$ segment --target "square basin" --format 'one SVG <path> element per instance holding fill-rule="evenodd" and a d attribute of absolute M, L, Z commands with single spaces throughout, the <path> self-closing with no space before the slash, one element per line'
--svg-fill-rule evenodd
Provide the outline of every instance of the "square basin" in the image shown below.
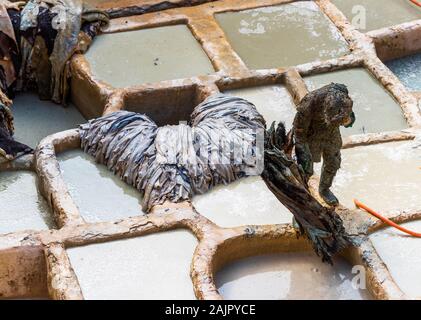
<path fill-rule="evenodd" d="M 348 88 L 350 95 L 354 102 L 353 110 L 356 116 L 356 121 L 352 128 L 341 128 L 342 135 L 347 136 L 356 134 L 375 133 L 405 129 L 408 126 L 404 118 L 402 110 L 394 98 L 382 86 L 373 76 L 364 69 L 360 68 L 355 69 L 351 69 L 332 72 L 306 77 L 305 81 L 310 91 L 320 88 L 333 82 L 345 84 Z"/>
<path fill-rule="evenodd" d="M 346 42 L 333 23 L 324 15 L 316 4 L 311 1 L 300 1 L 292 3 L 242 11 L 217 14 L 216 19 L 224 31 L 231 45 L 250 69 L 263 69 L 292 66 L 319 60 L 325 60 L 342 56 L 349 52 Z"/>
<path fill-rule="evenodd" d="M 421 255 L 419 239 L 412 237 L 392 228 L 388 228 L 374 233 L 369 236 L 377 252 L 385 263 L 394 280 L 403 292 L 409 297 L 415 299 L 421 299 Z M 421 232 L 421 221 L 414 221 L 402 224 L 406 228 L 417 232 Z"/>
<path fill-rule="evenodd" d="M 13 102 L 12 109 L 14 117 L 15 131 L 15 139 L 20 142 L 28 145 L 34 149 L 43 138 L 52 134 L 70 129 L 77 128 L 79 124 L 86 122 L 86 121 L 73 104 L 66 107 L 47 101 L 41 101 L 36 94 L 28 93 L 23 93 L 16 96 Z"/>
<path fill-rule="evenodd" d="M 197 195 L 193 197 L 193 204 L 198 212 L 218 225 L 222 227 L 235 227 L 245 225 L 260 225 L 290 223 L 292 222 L 292 214 L 275 196 L 268 188 L 263 180 L 260 176 L 253 176 L 240 179 L 228 185 L 221 185 L 214 188 L 202 195 Z"/>
<path fill-rule="evenodd" d="M 258 112 L 263 116 L 266 121 L 267 128 L 269 128 L 273 121 L 277 123 L 281 121 L 286 125 L 287 130 L 291 129 L 296 112 L 295 105 L 287 89 L 281 85 L 271 85 L 267 86 L 262 86 L 249 88 L 245 88 L 225 91 L 224 93 L 245 99 L 253 103 L 256 107 Z"/>
<path fill-rule="evenodd" d="M 89 63 L 94 78 L 99 81 L 103 81 L 116 88 L 120 88 L 169 80 L 188 78 L 195 76 L 210 74 L 214 72 L 212 65 L 207 56 L 186 25 L 176 25 L 149 29 L 100 35 L 95 40 L 85 56 Z"/>
<path fill-rule="evenodd" d="M 166 90 L 150 90 L 126 95 L 124 110 L 145 114 L 153 120 L 158 126 L 173 125 L 177 125 L 181 122 L 186 122 L 190 121 L 192 113 L 198 102 L 195 86 L 183 86 L 170 91 Z"/>
<path fill-rule="evenodd" d="M 195 299 L 192 283 L 190 277 L 190 266 L 197 241 L 193 235 L 186 231 L 178 230 L 169 232 L 148 235 L 141 237 L 72 248 L 67 250 L 70 261 L 79 281 L 85 299 L 106 300 L 110 299 L 151 300 L 158 299 L 166 300 Z"/>
<path fill-rule="evenodd" d="M 398 59 L 396 59 L 386 62 L 386 64 L 388 67 L 400 80 L 409 90 L 414 91 L 421 91 L 421 53 L 417 53 L 419 54 L 412 55 Z"/>
<path fill-rule="evenodd" d="M 421 19 L 421 9 L 419 8 L 408 0 L 384 0 L 380 1 L 366 0 L 330 0 L 338 9 L 342 11 L 349 21 L 362 32 L 366 32 L 400 24 L 406 22 Z M 361 16 L 365 21 L 365 25 L 362 23 Z"/>
<path fill-rule="evenodd" d="M 38 191 L 37 186 L 37 177 L 34 173 L 25 171 L 18 171 L 14 172 L 0 172 L 0 201 L 1 205 L 0 216 L 0 234 L 26 230 L 44 230 L 54 227 L 53 217 L 48 204 Z"/>
<path fill-rule="evenodd" d="M 141 206 L 141 195 L 139 191 L 124 182 L 110 171 L 106 166 L 96 163 L 94 159 L 80 150 L 70 150 L 57 155 L 62 175 L 67 186 L 70 194 L 78 207 L 83 218 L 88 222 L 112 221 L 143 214 Z M 98 189 L 91 186 L 100 186 Z"/>
<path fill-rule="evenodd" d="M 367 289 L 354 288 L 352 281 L 356 274 L 352 272 L 353 266 L 341 258 L 334 258 L 334 266 L 324 263 L 313 253 L 304 253 L 285 253 L 259 256 L 238 260 L 222 268 L 216 275 L 216 281 L 219 292 L 225 299 L 232 300 L 356 300 L 371 299 Z"/>
<path fill-rule="evenodd" d="M 357 199 L 375 210 L 380 212 L 385 211 L 411 209 L 421 209 L 421 171 L 420 167 L 421 163 L 421 145 L 420 141 L 405 141 L 358 147 L 342 150 L 342 165 L 334 181 L 332 190 L 339 199 L 342 204 L 350 208 L 354 208 L 353 199 Z"/>
<path fill-rule="evenodd" d="M 12 248 L 0 250 L 0 300 L 4 299 L 13 300 L 44 300 L 49 299 L 47 279 L 47 265 L 43 246 L 27 245 L 29 246 L 20 246 Z"/>

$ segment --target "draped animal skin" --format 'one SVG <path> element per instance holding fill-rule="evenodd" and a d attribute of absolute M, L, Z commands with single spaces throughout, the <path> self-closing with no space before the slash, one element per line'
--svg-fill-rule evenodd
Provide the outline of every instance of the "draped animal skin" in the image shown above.
<path fill-rule="evenodd" d="M 70 76 L 70 58 L 76 53 L 85 53 L 93 39 L 100 32 L 100 27 L 108 22 L 108 16 L 101 11 L 91 8 L 80 0 L 30 0 L 15 2 L 0 0 L 0 162 L 10 161 L 21 155 L 32 152 L 32 149 L 14 140 L 13 113 L 13 107 L 9 98 L 18 92 L 28 90 L 38 91 L 39 97 L 44 100 L 51 100 L 57 103 L 65 104 L 69 89 L 68 80 Z"/>
<path fill-rule="evenodd" d="M 273 125 L 269 131 L 265 133 L 265 122 L 253 104 L 243 99 L 224 95 L 217 95 L 211 97 L 196 107 L 191 116 L 190 125 L 183 124 L 159 127 L 146 115 L 124 111 L 115 112 L 80 126 L 81 145 L 84 151 L 93 156 L 97 162 L 105 165 L 123 180 L 138 189 L 143 195 L 143 209 L 148 212 L 153 206 L 167 201 L 176 202 L 190 200 L 194 194 L 203 194 L 218 184 L 228 184 L 242 177 L 261 174 L 267 184 L 277 197 L 293 214 L 302 231 L 312 242 L 316 252 L 325 261 L 331 262 L 332 255 L 349 245 L 340 217 L 331 209 L 324 208 L 309 192 L 303 170 L 290 155 L 291 147 L 282 124 L 275 130 Z"/>
<path fill-rule="evenodd" d="M 15 30 L 15 36 L 20 39 L 19 43 L 20 49 L 20 64 L 17 69 L 19 80 L 16 86 L 17 91 L 35 86 L 41 99 L 49 99 L 57 103 L 64 103 L 69 90 L 67 81 L 70 75 L 69 67 L 69 61 L 74 53 L 84 53 L 87 49 L 93 38 L 99 31 L 100 26 L 108 22 L 108 18 L 106 14 L 91 8 L 79 0 L 27 0 L 21 11 L 13 10 L 8 10 Z"/>

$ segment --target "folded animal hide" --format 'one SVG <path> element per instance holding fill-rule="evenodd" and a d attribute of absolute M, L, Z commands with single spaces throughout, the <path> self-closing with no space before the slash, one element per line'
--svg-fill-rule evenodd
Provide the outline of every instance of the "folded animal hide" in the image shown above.
<path fill-rule="evenodd" d="M 256 143 L 259 133 L 263 138 L 265 121 L 250 102 L 242 99 L 224 95 L 216 95 L 196 107 L 191 117 L 191 126 L 183 124 L 158 128 L 154 122 L 146 116 L 132 112 L 120 111 L 91 121 L 79 127 L 83 149 L 100 163 L 104 164 L 127 183 L 132 185 L 143 193 L 143 208 L 148 211 L 156 204 L 161 204 L 167 200 L 174 202 L 189 200 L 194 194 L 207 192 L 211 187 L 220 184 L 227 184 L 246 175 L 260 174 Z"/>

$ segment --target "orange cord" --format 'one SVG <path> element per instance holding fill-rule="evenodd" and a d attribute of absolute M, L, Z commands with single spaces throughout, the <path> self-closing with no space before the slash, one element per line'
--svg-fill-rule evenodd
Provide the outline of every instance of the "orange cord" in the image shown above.
<path fill-rule="evenodd" d="M 418 233 L 407 229 L 395 223 L 389 219 L 381 215 L 368 207 L 362 203 L 355 199 L 354 198 L 354 202 L 357 208 L 359 208 L 363 209 L 372 215 L 383 221 L 385 223 L 397 229 L 414 237 L 416 237 L 421 238 L 421 233 Z"/>
<path fill-rule="evenodd" d="M 421 3 L 417 0 L 410 0 L 410 1 L 419 7 L 421 7 Z"/>

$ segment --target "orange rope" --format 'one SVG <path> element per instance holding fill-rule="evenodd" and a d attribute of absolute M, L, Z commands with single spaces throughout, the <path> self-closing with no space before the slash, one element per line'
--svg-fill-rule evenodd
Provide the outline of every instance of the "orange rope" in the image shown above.
<path fill-rule="evenodd" d="M 418 233 L 407 229 L 395 223 L 389 219 L 381 215 L 368 207 L 362 203 L 355 199 L 354 198 L 354 202 L 357 208 L 359 208 L 363 209 L 372 215 L 383 221 L 385 223 L 397 229 L 414 237 L 416 237 L 421 238 L 421 233 Z"/>
<path fill-rule="evenodd" d="M 417 0 L 410 0 L 410 1 L 419 7 L 421 7 L 421 3 Z"/>

